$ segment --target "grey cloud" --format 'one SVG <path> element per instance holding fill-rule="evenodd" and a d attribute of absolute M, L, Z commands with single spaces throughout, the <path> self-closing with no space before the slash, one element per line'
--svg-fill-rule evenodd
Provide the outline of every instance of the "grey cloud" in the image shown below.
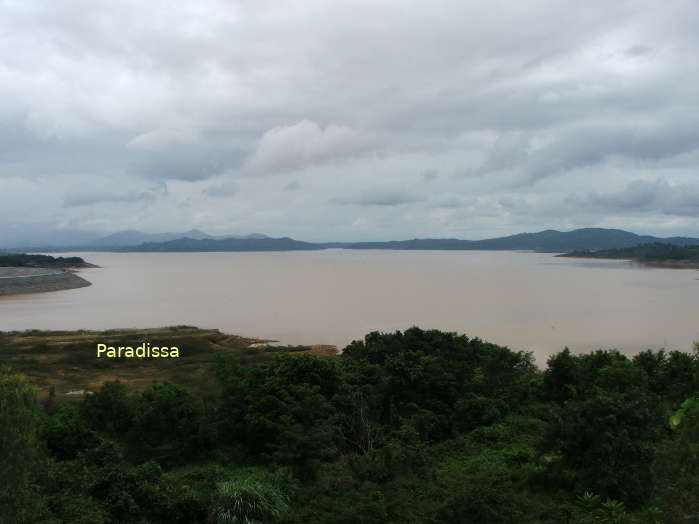
<path fill-rule="evenodd" d="M 439 177 L 439 173 L 435 170 L 427 170 L 421 174 L 421 178 L 423 182 L 430 182 L 435 180 Z"/>
<path fill-rule="evenodd" d="M 238 184 L 234 182 L 224 182 L 224 183 L 213 185 L 208 187 L 203 190 L 203 193 L 207 196 L 214 198 L 223 198 L 231 196 L 237 193 L 239 190 Z"/>
<path fill-rule="evenodd" d="M 663 180 L 650 181 L 646 180 L 636 180 L 628 184 L 624 190 L 608 193 L 591 192 L 584 196 L 572 195 L 567 199 L 567 203 L 578 208 L 591 210 L 601 213 L 642 213 L 657 212 L 667 215 L 695 217 L 699 218 L 699 184 L 691 185 L 672 185 Z"/>
<path fill-rule="evenodd" d="M 501 170 L 513 167 L 526 162 L 531 139 L 530 135 L 526 133 L 514 131 L 510 131 L 501 134 L 494 143 L 488 154 L 485 164 L 479 171 L 481 173 Z"/>
<path fill-rule="evenodd" d="M 676 121 L 664 123 L 610 123 L 589 124 L 556 133 L 551 143 L 535 151 L 520 151 L 517 163 L 506 163 L 505 165 L 521 168 L 526 175 L 526 180 L 538 180 L 549 176 L 562 174 L 583 167 L 599 164 L 615 156 L 623 157 L 633 161 L 647 161 L 656 162 L 692 151 L 699 148 L 699 121 L 691 115 L 678 117 Z"/>
<path fill-rule="evenodd" d="M 162 150 L 175 149 L 184 146 L 190 147 L 197 144 L 200 138 L 196 129 L 178 126 L 162 127 L 137 135 L 128 142 L 127 147 L 132 149 L 153 150 Z"/>
<path fill-rule="evenodd" d="M 505 210 L 519 214 L 527 214 L 531 212 L 532 206 L 526 199 L 506 196 L 497 200 L 497 203 Z"/>
<path fill-rule="evenodd" d="M 179 150 L 175 149 L 165 152 L 141 151 L 133 157 L 131 165 L 134 171 L 142 176 L 153 179 L 163 179 L 193 181 L 207 179 L 223 173 L 227 170 L 238 165 L 240 158 L 234 154 L 227 152 L 213 151 Z"/>
<path fill-rule="evenodd" d="M 505 1 L 500 9 L 485 9 L 479 0 L 442 0 L 405 6 L 399 2 L 275 2 L 221 1 L 169 4 L 27 1 L 3 4 L 0 33 L 0 219 L 26 216 L 25 209 L 36 209 L 40 220 L 79 228 L 169 230 L 208 227 L 322 238 L 370 234 L 375 226 L 394 237 L 438 236 L 444 231 L 483 234 L 550 227 L 554 222 L 603 225 L 606 219 L 696 229 L 693 180 L 699 151 L 699 118 L 696 101 L 699 3 L 615 2 L 592 0 L 574 6 L 557 0 Z M 212 206 L 208 197 L 236 195 L 236 206 Z M 125 212 L 134 201 L 147 202 L 136 216 Z M 111 203 L 96 216 L 89 202 Z M 100 195 L 80 192 L 98 186 Z M 361 224 L 353 206 L 361 206 Z"/>
<path fill-rule="evenodd" d="M 654 48 L 644 45 L 640 44 L 636 44 L 631 46 L 624 51 L 624 54 L 631 56 L 639 56 L 646 55 L 652 52 Z"/>
<path fill-rule="evenodd" d="M 436 196 L 429 201 L 429 207 L 435 208 L 452 209 L 456 209 L 474 205 L 477 201 L 477 199 L 470 197 L 466 197 L 455 194 L 444 194 Z"/>
<path fill-rule="evenodd" d="M 331 200 L 334 203 L 344 205 L 373 206 L 395 206 L 423 201 L 425 198 L 401 188 L 378 188 L 376 189 L 368 189 L 352 196 L 344 197 L 339 197 Z"/>
<path fill-rule="evenodd" d="M 63 203 L 64 208 L 87 206 L 99 203 L 117 203 L 121 202 L 126 203 L 131 203 L 143 201 L 151 201 L 155 199 L 155 195 L 152 191 L 138 192 L 133 191 L 126 193 L 93 192 L 70 194 L 64 198 Z"/>

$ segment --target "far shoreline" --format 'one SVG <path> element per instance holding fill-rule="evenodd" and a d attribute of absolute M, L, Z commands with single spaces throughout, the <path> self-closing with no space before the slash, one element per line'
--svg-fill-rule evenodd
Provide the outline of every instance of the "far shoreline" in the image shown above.
<path fill-rule="evenodd" d="M 564 258 L 574 258 L 588 260 L 606 260 L 625 261 L 630 263 L 653 268 L 678 269 L 699 269 L 699 262 L 688 260 L 674 260 L 670 259 L 654 260 L 647 260 L 635 258 L 622 258 L 610 257 L 588 256 L 584 256 L 577 254 L 561 254 L 553 256 Z"/>

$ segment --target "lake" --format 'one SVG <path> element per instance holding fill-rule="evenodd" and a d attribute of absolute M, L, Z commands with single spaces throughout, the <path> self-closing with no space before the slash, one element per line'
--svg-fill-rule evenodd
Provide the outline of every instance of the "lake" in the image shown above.
<path fill-rule="evenodd" d="M 455 331 L 521 350 L 533 351 L 541 365 L 549 355 L 567 346 L 576 352 L 615 347 L 630 354 L 647 348 L 691 349 L 691 341 L 699 339 L 699 270 L 649 268 L 623 261 L 557 258 L 549 254 L 523 252 L 338 250 L 304 252 L 188 253 L 72 253 L 103 268 L 82 270 L 79 274 L 94 284 L 88 288 L 0 298 L 0 330 L 39 329 L 100 329 L 188 324 L 245 336 L 274 339 L 289 344 L 333 344 L 341 347 L 373 330 L 390 331 L 413 326 Z"/>

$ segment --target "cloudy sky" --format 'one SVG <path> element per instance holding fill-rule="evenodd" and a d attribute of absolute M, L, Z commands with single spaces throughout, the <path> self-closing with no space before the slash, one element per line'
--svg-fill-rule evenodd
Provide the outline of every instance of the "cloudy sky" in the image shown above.
<path fill-rule="evenodd" d="M 213 234 L 260 232 L 309 240 L 359 240 L 440 237 L 480 238 L 549 228 L 616 227 L 657 235 L 699 234 L 699 7 L 697 0 L 601 0 L 423 1 L 339 0 L 297 1 L 241 0 L 184 2 L 0 0 L 0 229 L 62 228 L 107 231 L 130 229 L 157 232 L 199 228 Z"/>

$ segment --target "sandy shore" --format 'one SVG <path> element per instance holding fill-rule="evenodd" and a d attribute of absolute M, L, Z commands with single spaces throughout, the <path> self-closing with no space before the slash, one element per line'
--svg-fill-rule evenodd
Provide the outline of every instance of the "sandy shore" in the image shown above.
<path fill-rule="evenodd" d="M 0 296 L 31 293 L 37 293 L 79 288 L 91 285 L 91 283 L 71 271 L 58 269 L 11 267 L 0 267 Z"/>

